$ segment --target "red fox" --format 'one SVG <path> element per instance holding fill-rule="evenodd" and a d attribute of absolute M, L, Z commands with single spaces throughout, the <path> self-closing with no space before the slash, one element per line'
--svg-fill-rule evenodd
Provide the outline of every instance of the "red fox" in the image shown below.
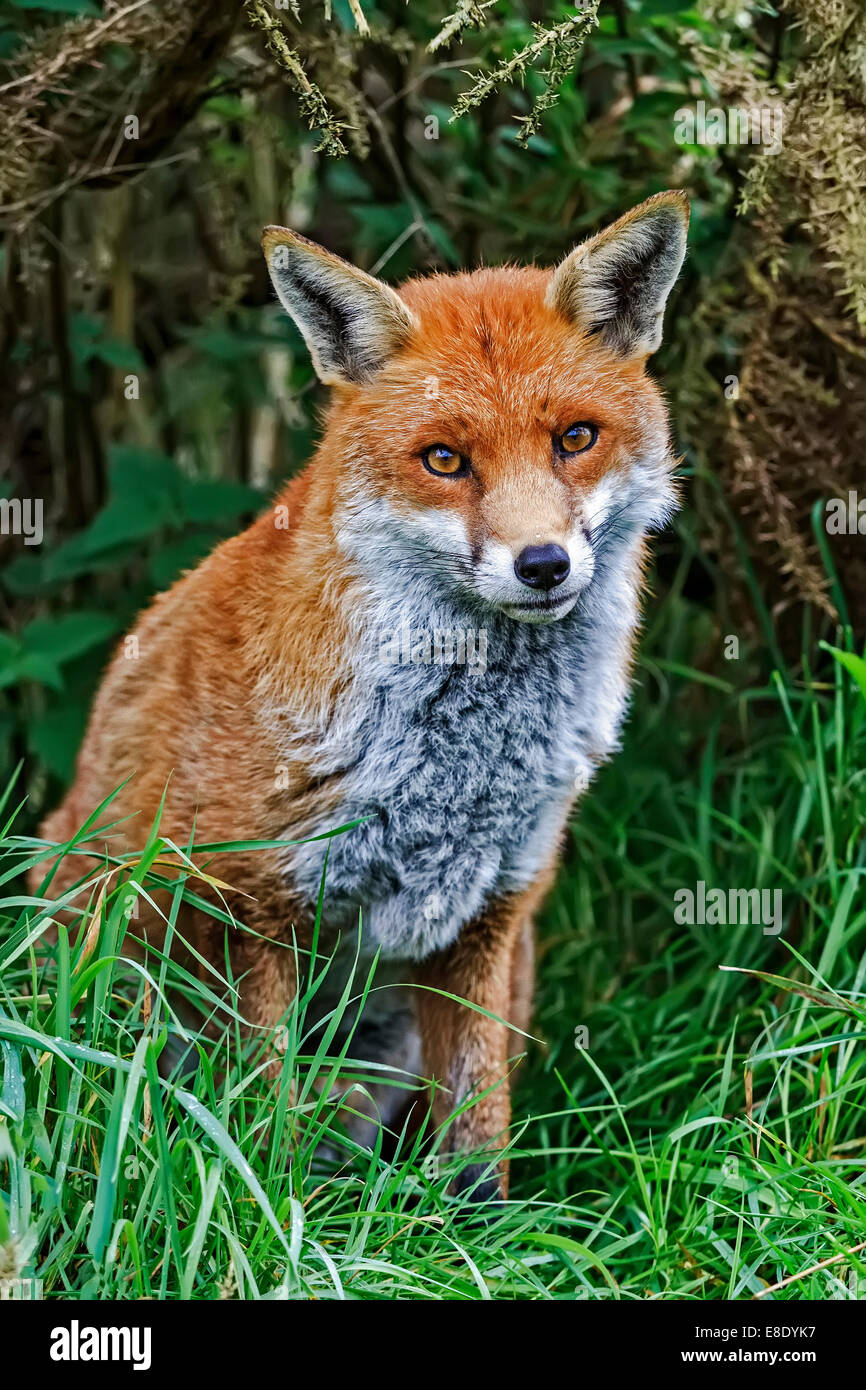
<path fill-rule="evenodd" d="M 240 893 L 236 913 L 255 932 L 231 934 L 230 956 L 244 1017 L 260 1034 L 276 1031 L 296 992 L 293 938 L 308 946 L 327 845 L 323 932 L 355 950 L 360 915 L 362 956 L 380 952 L 379 989 L 353 1037 L 352 1054 L 434 1082 L 434 1122 L 452 1120 L 449 1148 L 468 1158 L 456 1188 L 484 1197 L 507 1192 L 507 1163 L 484 1170 L 477 1153 L 498 1154 L 507 1143 L 510 1114 L 508 1064 L 529 1024 L 533 984 L 533 918 L 550 884 L 570 810 L 601 762 L 615 750 L 626 705 L 643 582 L 646 534 L 664 525 L 677 505 L 664 400 L 644 368 L 661 341 L 663 310 L 685 255 L 689 202 L 677 191 L 657 194 L 575 249 L 555 269 L 504 267 L 414 279 L 395 290 L 286 228 L 268 226 L 262 239 L 276 295 L 301 330 L 320 378 L 333 388 L 322 440 L 311 462 L 258 520 L 158 597 L 136 626 L 138 660 L 117 652 L 96 699 L 73 786 L 42 832 L 53 842 L 67 841 L 95 807 L 123 782 L 110 817 L 131 816 L 111 851 L 138 849 L 168 787 L 161 826 L 175 842 L 293 841 L 281 850 L 237 852 L 215 870 Z M 191 907 L 178 927 L 206 962 L 224 971 L 224 928 Z M 391 1125 L 405 1094 L 383 1085 L 371 1120 Z M 80 859 L 63 860 L 56 883 L 63 890 L 81 874 Z M 333 838 L 313 838 L 353 821 L 358 825 Z M 158 940 L 157 918 L 138 927 Z"/>

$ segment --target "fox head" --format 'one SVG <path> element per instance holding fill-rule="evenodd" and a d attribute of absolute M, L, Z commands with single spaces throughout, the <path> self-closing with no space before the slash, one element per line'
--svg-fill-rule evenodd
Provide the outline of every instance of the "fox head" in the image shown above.
<path fill-rule="evenodd" d="M 648 358 L 660 345 L 665 304 L 685 256 L 689 204 L 683 192 L 665 192 L 651 198 L 575 249 L 554 269 L 510 267 L 414 279 L 395 290 L 286 228 L 268 226 L 262 239 L 274 288 L 308 345 L 317 372 L 334 390 L 322 451 L 335 475 L 335 537 L 371 578 L 391 574 L 396 587 L 417 573 L 517 621 L 555 622 L 571 610 L 590 581 L 611 536 L 639 533 L 663 524 L 675 506 L 667 416 L 660 392 L 645 371 Z"/>

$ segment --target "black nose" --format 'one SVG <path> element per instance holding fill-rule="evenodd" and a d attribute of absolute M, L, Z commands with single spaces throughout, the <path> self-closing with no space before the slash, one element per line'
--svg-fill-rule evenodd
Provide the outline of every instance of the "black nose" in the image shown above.
<path fill-rule="evenodd" d="M 549 590 L 561 584 L 569 574 L 570 562 L 568 554 L 561 546 L 553 544 L 537 546 L 528 546 L 519 554 L 514 564 L 515 573 L 521 582 L 532 588 Z"/>

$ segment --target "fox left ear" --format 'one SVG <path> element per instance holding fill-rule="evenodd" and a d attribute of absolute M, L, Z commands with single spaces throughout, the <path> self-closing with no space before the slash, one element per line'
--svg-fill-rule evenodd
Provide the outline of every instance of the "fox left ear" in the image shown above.
<path fill-rule="evenodd" d="M 667 191 L 649 198 L 602 232 L 575 248 L 555 270 L 546 294 L 546 301 L 588 334 L 599 334 L 614 351 L 625 357 L 648 357 L 661 344 L 663 314 L 666 302 L 684 260 L 689 216 L 688 197 L 681 191 Z"/>
<path fill-rule="evenodd" d="M 287 228 L 269 225 L 263 233 L 263 246 L 272 283 L 284 308 L 295 321 L 309 349 L 318 375 L 326 384 L 358 384 L 368 381 L 417 328 L 412 312 L 391 287 Z"/>

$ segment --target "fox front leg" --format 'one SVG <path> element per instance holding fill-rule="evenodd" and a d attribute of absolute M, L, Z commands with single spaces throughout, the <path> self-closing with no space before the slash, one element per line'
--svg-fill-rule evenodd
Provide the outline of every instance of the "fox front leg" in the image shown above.
<path fill-rule="evenodd" d="M 515 992 L 515 971 L 532 970 L 531 961 L 521 949 L 527 926 L 526 906 L 517 896 L 492 905 L 464 927 L 454 944 L 428 958 L 417 967 L 415 998 L 421 1036 L 424 1074 L 434 1082 L 433 1118 L 437 1127 L 451 1118 L 445 1147 L 462 1153 L 487 1155 L 486 1159 L 467 1164 L 454 1182 L 455 1193 L 470 1191 L 474 1201 L 508 1195 L 508 1160 L 493 1157 L 507 1142 L 510 1114 L 509 1055 L 522 1050 L 522 1039 L 509 1028 Z M 524 997 L 531 992 L 531 982 L 521 979 L 518 984 Z M 461 1003 L 442 997 L 446 994 L 456 996 Z"/>

